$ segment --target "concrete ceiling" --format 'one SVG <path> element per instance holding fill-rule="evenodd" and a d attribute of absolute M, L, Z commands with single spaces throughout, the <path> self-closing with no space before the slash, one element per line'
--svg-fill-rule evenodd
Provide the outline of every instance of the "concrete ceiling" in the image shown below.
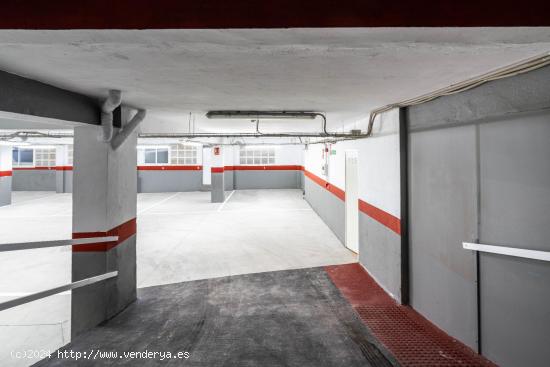
<path fill-rule="evenodd" d="M 214 109 L 312 110 L 327 112 L 330 128 L 341 128 L 343 124 L 364 118 L 373 108 L 407 98 L 413 97 L 518 61 L 550 51 L 550 28 L 408 28 L 216 30 L 86 30 L 54 31 L 0 30 L 0 69 L 35 79 L 71 90 L 99 97 L 104 96 L 109 88 L 122 89 L 125 103 L 148 109 L 149 116 L 142 130 L 151 132 L 186 131 L 189 125 L 189 112 L 193 114 L 197 130 L 216 131 L 253 131 L 253 125 L 248 121 L 222 120 L 205 120 L 204 112 Z M 264 131 L 300 131 L 317 129 L 321 121 L 266 121 L 261 124 Z"/>

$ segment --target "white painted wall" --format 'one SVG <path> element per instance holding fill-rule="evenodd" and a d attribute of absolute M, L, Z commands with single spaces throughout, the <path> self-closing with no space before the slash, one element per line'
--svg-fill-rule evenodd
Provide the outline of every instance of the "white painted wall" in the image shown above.
<path fill-rule="evenodd" d="M 147 163 L 145 163 L 145 150 L 142 146 L 138 145 L 137 154 L 137 164 L 140 165 L 152 165 Z M 202 145 L 197 145 L 197 163 L 193 165 L 201 165 L 203 164 L 202 149 Z M 168 147 L 171 145 L 168 143 L 153 143 L 151 144 L 146 144 L 146 147 L 152 147 L 150 148 L 157 146 L 157 145 L 163 147 Z M 164 165 L 171 165 L 170 160 L 171 157 L 170 152 L 170 148 L 169 150 L 169 159 L 167 164 L 161 164 Z"/>
<path fill-rule="evenodd" d="M 359 198 L 364 201 L 395 216 L 400 218 L 400 168 L 399 161 L 400 157 L 399 144 L 399 120 L 398 109 L 384 114 L 375 123 L 373 136 L 366 139 L 339 142 L 330 146 L 328 151 L 335 150 L 337 154 L 329 156 L 329 163 L 328 176 L 323 175 L 322 168 L 324 161 L 323 154 L 324 144 L 310 144 L 305 152 L 305 169 L 322 178 L 341 189 L 345 189 L 345 151 L 349 149 L 357 149 L 359 154 Z"/>
<path fill-rule="evenodd" d="M 12 151 L 13 147 L 9 146 L 1 146 L 0 144 L 0 171 L 11 171 L 12 169 Z"/>
<path fill-rule="evenodd" d="M 278 145 L 274 144 L 269 146 L 275 148 L 275 165 L 300 165 L 300 166 L 304 164 L 304 145 Z M 226 165 L 240 165 L 240 146 L 225 146 L 226 151 L 232 151 L 231 158 L 228 158 L 228 162 L 233 162 L 230 164 L 226 163 Z"/>

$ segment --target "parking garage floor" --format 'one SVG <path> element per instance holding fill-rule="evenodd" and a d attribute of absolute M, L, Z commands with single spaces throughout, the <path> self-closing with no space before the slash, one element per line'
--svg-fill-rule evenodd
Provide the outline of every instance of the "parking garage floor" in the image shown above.
<path fill-rule="evenodd" d="M 303 199 L 301 190 L 244 190 L 227 193 L 227 202 L 219 204 L 210 203 L 210 192 L 138 194 L 138 218 L 137 267 L 139 288 L 216 278 L 225 279 L 229 276 L 315 267 L 325 265 L 356 262 L 356 255 L 346 249 Z M 10 359 L 9 352 L 23 348 L 55 350 L 68 342 L 70 334 L 70 294 L 66 293 L 34 302 L 0 313 L 0 360 L 13 362 L 10 366 L 28 366 L 28 361 Z M 0 208 L 0 219 L 4 225 L 0 235 L 0 243 L 39 241 L 71 238 L 71 194 L 57 194 L 50 192 L 13 192 L 13 205 Z M 71 282 L 71 252 L 67 247 L 20 252 L 0 253 L 0 262 L 11 265 L 0 267 L 0 301 Z M 141 297 L 152 293 L 148 288 L 139 293 Z"/>

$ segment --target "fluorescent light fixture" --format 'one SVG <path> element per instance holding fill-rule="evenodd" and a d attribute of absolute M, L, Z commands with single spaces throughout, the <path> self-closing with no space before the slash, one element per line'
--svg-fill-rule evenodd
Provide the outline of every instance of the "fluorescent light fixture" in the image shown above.
<path fill-rule="evenodd" d="M 275 148 L 277 149 L 281 147 L 278 145 L 272 145 L 264 144 L 266 145 L 259 144 L 261 145 L 244 145 L 243 148 L 246 149 L 254 149 L 271 148 Z"/>
<path fill-rule="evenodd" d="M 181 140 L 177 142 L 180 144 L 192 146 L 201 146 L 204 144 L 192 141 L 189 141 Z"/>
<path fill-rule="evenodd" d="M 299 111 L 251 111 L 229 110 L 222 110 L 218 111 L 211 111 L 207 112 L 206 117 L 210 119 L 314 119 L 321 114 L 315 112 Z"/>
<path fill-rule="evenodd" d="M 54 145 L 34 145 L 28 148 L 35 149 L 54 149 L 57 147 Z"/>
<path fill-rule="evenodd" d="M 10 146 L 15 147 L 19 146 L 30 145 L 29 143 L 21 142 L 16 142 L 4 141 L 0 141 L 0 146 Z"/>

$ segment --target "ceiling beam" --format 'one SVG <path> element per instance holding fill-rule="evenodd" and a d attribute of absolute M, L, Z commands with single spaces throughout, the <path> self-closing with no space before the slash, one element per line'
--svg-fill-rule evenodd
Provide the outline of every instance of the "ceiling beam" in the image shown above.
<path fill-rule="evenodd" d="M 16 114 L 29 115 L 49 119 L 53 119 L 63 121 L 93 124 L 100 124 L 100 103 L 96 99 L 13 74 L 2 71 L 0 71 L 0 111 Z"/>
<path fill-rule="evenodd" d="M 521 2 L 505 0 L 345 0 L 332 0 L 198 0 L 58 0 L 54 1 L 32 0 L 4 0 L 1 7 L 0 29 L 185 29 L 254 28 L 321 27 L 462 27 L 499 26 L 550 26 L 550 2 L 546 0 L 530 0 Z"/>

